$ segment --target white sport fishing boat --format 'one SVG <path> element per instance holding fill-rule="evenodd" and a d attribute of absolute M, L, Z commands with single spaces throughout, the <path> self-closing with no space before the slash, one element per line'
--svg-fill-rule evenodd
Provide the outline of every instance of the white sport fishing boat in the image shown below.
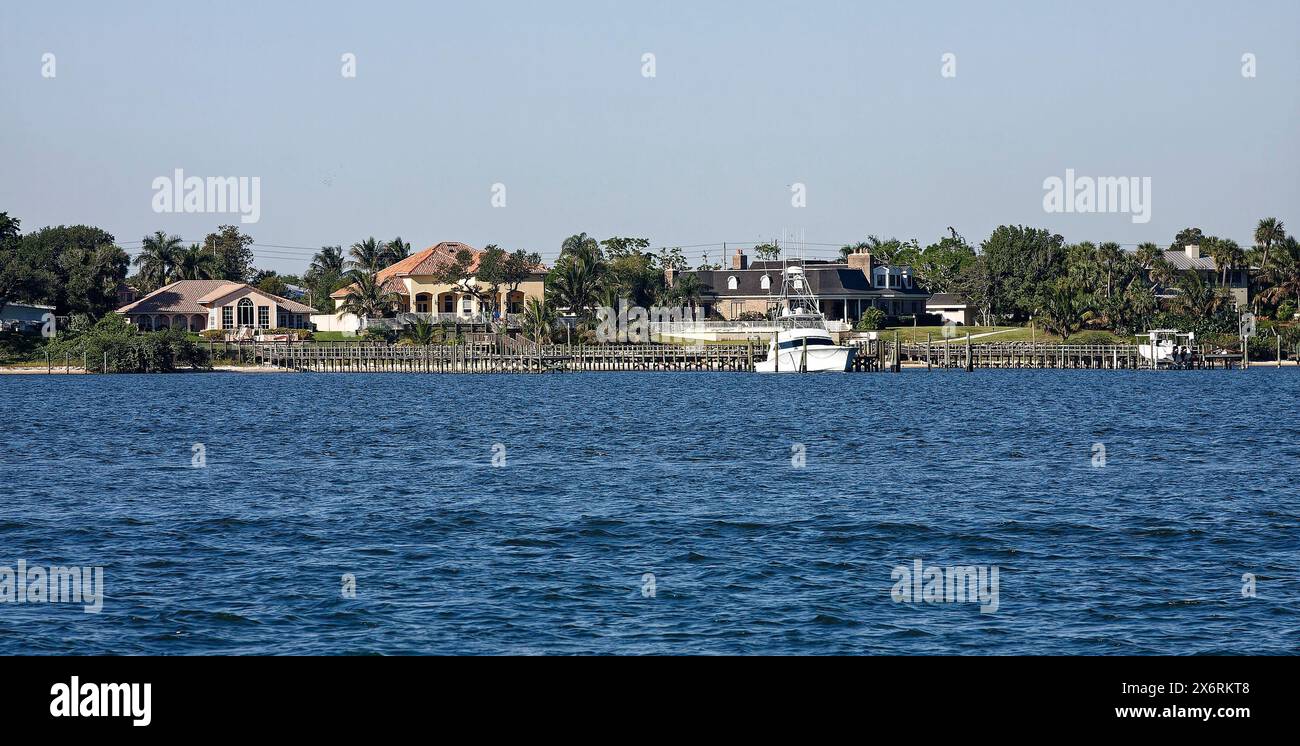
<path fill-rule="evenodd" d="M 843 372 L 850 369 L 856 349 L 848 346 L 837 346 L 827 328 L 824 317 L 817 309 L 817 302 L 810 290 L 802 266 L 787 266 L 783 270 L 781 302 L 775 322 L 776 329 L 770 341 L 767 360 L 755 362 L 755 371 L 764 373 L 777 372 L 787 373 L 806 372 Z"/>
<path fill-rule="evenodd" d="M 1154 329 L 1147 332 L 1149 343 L 1138 345 L 1138 350 L 1141 357 L 1158 365 L 1163 363 L 1172 364 L 1181 363 L 1190 358 L 1191 351 L 1195 343 L 1195 336 L 1194 332 L 1183 333 L 1172 329 Z"/>

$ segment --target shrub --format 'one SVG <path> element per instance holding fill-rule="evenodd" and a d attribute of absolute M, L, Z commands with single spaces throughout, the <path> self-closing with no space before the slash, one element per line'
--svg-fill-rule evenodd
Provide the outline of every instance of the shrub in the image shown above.
<path fill-rule="evenodd" d="M 883 328 L 886 315 L 881 309 L 874 307 L 870 307 L 863 312 L 859 320 L 855 326 L 855 330 L 860 331 L 871 331 Z"/>

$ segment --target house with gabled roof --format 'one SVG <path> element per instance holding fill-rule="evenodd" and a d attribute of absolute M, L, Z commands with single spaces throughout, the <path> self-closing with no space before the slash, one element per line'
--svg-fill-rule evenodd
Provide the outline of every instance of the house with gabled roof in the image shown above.
<path fill-rule="evenodd" d="M 811 259 L 798 262 L 811 291 L 818 299 L 819 309 L 827 319 L 855 323 L 868 308 L 878 308 L 888 316 L 918 315 L 925 312 L 925 303 L 930 294 L 916 283 L 910 267 L 887 264 L 874 259 L 869 252 L 859 250 L 838 261 Z M 729 269 L 686 271 L 697 277 L 701 291 L 700 306 L 706 316 L 716 315 L 728 320 L 735 320 L 745 315 L 769 315 L 779 304 L 784 263 L 778 260 L 751 261 L 741 248 L 737 248 Z M 678 273 L 668 271 L 668 283 L 672 286 Z"/>
<path fill-rule="evenodd" d="M 235 334 L 248 330 L 283 328 L 310 329 L 310 316 L 318 311 L 302 303 L 265 292 L 247 283 L 222 280 L 178 280 L 163 286 L 116 310 L 141 330 L 180 328 L 195 332 L 218 329 Z"/>
<path fill-rule="evenodd" d="M 517 289 L 499 288 L 495 298 L 481 298 L 464 287 L 439 282 L 436 275 L 455 260 L 459 251 L 468 250 L 472 257 L 468 270 L 475 271 L 485 252 L 463 243 L 450 241 L 439 243 L 405 258 L 379 271 L 376 276 L 384 290 L 395 293 L 399 298 L 399 312 L 426 315 L 433 321 L 480 321 L 493 318 L 497 314 L 521 314 L 528 298 L 543 299 L 546 267 L 539 265 Z M 340 321 L 334 328 L 355 330 L 360 324 L 348 314 L 336 314 Z M 331 293 L 337 307 L 342 305 L 351 290 L 350 286 Z M 471 286 L 477 281 L 470 279 Z"/>

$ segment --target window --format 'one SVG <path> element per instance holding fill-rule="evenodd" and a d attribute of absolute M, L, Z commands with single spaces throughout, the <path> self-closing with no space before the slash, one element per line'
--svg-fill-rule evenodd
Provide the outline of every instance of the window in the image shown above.
<path fill-rule="evenodd" d="M 738 281 L 736 276 L 729 276 L 727 280 L 727 290 L 736 290 L 738 286 Z"/>
<path fill-rule="evenodd" d="M 445 313 L 454 313 L 455 310 L 454 305 L 454 296 L 449 293 L 442 296 L 443 305 L 442 312 Z"/>
<path fill-rule="evenodd" d="M 222 316 L 222 329 L 233 329 L 233 308 L 229 306 L 226 306 L 221 308 Z"/>
<path fill-rule="evenodd" d="M 430 296 L 426 293 L 418 293 L 415 298 L 415 313 L 430 313 Z"/>
<path fill-rule="evenodd" d="M 472 299 L 468 296 L 463 296 L 461 303 L 461 310 L 464 315 L 470 315 L 472 312 Z"/>
<path fill-rule="evenodd" d="M 270 321 L 269 306 L 258 306 L 258 327 L 262 329 L 266 329 L 270 328 Z"/>
<path fill-rule="evenodd" d="M 237 322 L 240 327 L 251 327 L 253 324 L 253 317 L 254 309 L 252 301 L 248 298 L 244 298 L 239 301 L 237 305 Z"/>
<path fill-rule="evenodd" d="M 764 290 L 770 289 L 771 285 L 771 280 L 770 276 L 765 274 L 761 277 L 760 282 L 760 288 Z"/>

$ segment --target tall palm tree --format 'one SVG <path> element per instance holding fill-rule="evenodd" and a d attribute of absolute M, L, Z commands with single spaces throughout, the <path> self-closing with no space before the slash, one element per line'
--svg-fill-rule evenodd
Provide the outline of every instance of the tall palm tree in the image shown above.
<path fill-rule="evenodd" d="M 385 264 L 390 265 L 398 262 L 410 256 L 411 250 L 411 244 L 402 240 L 400 236 L 384 244 Z"/>
<path fill-rule="evenodd" d="M 1118 243 L 1110 242 L 1104 242 L 1097 247 L 1095 257 L 1096 261 L 1105 276 L 1105 298 L 1110 299 L 1112 292 L 1112 288 L 1115 274 L 1123 259 L 1123 253 Z"/>
<path fill-rule="evenodd" d="M 385 290 L 382 283 L 377 278 L 376 274 L 352 269 L 348 276 L 352 282 L 344 299 L 338 310 L 343 313 L 350 313 L 360 318 L 379 318 L 400 303 L 400 296 L 393 292 Z"/>
<path fill-rule="evenodd" d="M 387 266 L 386 261 L 387 253 L 383 245 L 378 242 L 374 237 L 369 237 L 363 241 L 355 243 L 350 247 L 349 253 L 350 259 L 347 264 L 350 269 L 359 270 L 365 273 L 374 274 Z"/>
<path fill-rule="evenodd" d="M 1157 260 L 1163 257 L 1163 253 L 1157 244 L 1150 242 L 1146 242 L 1139 245 L 1135 251 L 1134 258 L 1139 262 L 1143 269 L 1150 270 L 1153 268 Z"/>
<path fill-rule="evenodd" d="M 145 284 L 149 285 L 151 290 L 166 284 L 172 280 L 183 242 L 178 235 L 167 236 L 163 231 L 157 231 L 151 236 L 146 236 L 142 242 L 141 253 L 133 260 L 133 264 L 139 268 L 139 279 Z"/>
<path fill-rule="evenodd" d="M 191 244 L 189 248 L 179 252 L 177 256 L 173 275 L 173 279 L 194 280 L 211 280 L 219 278 L 221 267 L 218 256 L 197 244 Z"/>
<path fill-rule="evenodd" d="M 1271 248 L 1285 239 L 1286 235 L 1283 222 L 1274 217 L 1268 217 L 1260 220 L 1254 234 L 1254 239 L 1257 246 L 1262 251 L 1259 266 L 1266 269 L 1269 262 Z"/>

